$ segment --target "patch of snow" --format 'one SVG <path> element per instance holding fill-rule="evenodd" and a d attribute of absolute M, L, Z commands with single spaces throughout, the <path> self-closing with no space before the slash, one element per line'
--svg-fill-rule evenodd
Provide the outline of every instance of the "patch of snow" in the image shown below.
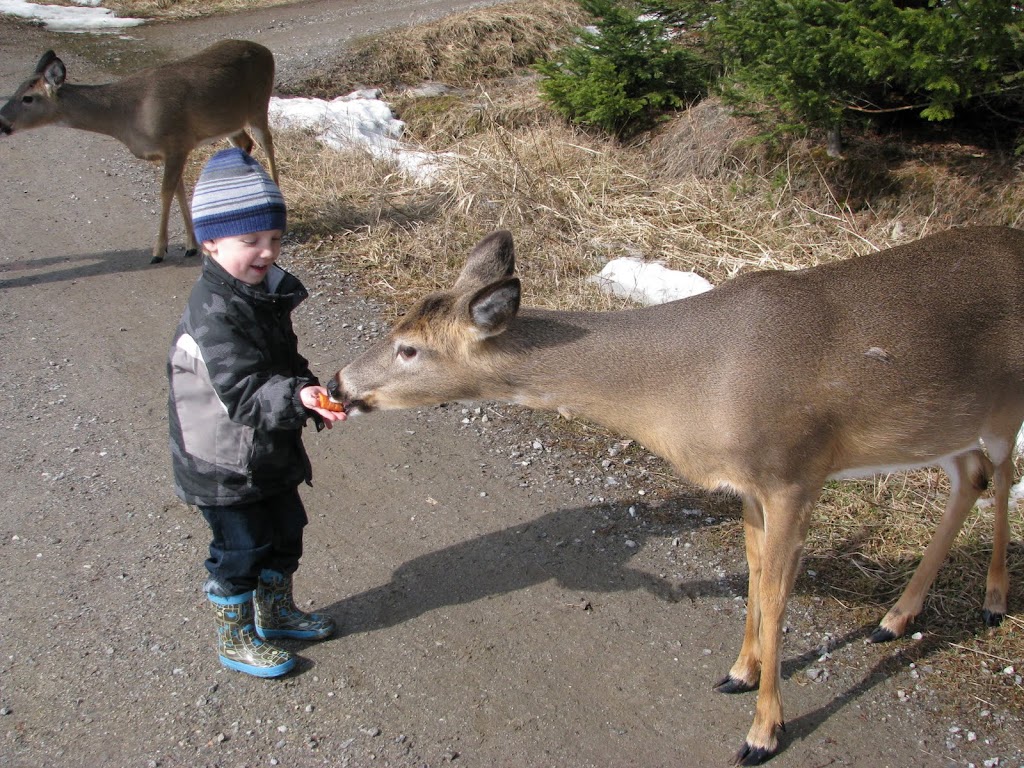
<path fill-rule="evenodd" d="M 99 7 L 100 0 L 74 0 L 77 6 L 65 6 L 43 5 L 31 3 L 26 0 L 0 0 L 0 15 L 8 15 L 40 22 L 49 30 L 57 32 L 95 32 L 114 31 L 143 24 L 146 20 L 126 17 L 117 17 L 111 10 Z"/>
<path fill-rule="evenodd" d="M 620 257 L 609 261 L 599 274 L 589 278 L 607 292 L 636 301 L 645 305 L 653 305 L 690 297 L 712 289 L 713 285 L 695 272 L 683 272 L 669 269 L 657 262 L 645 262 L 635 257 Z"/>
<path fill-rule="evenodd" d="M 405 130 L 404 122 L 395 118 L 389 105 L 380 99 L 381 91 L 369 88 L 330 100 L 307 98 L 272 98 L 269 110 L 270 123 L 273 128 L 303 129 L 313 131 L 320 142 L 326 146 L 340 151 L 361 149 L 383 159 L 390 160 L 416 181 L 427 183 L 437 180 L 446 162 L 454 156 L 450 153 L 433 153 L 408 149 L 399 142 Z"/>

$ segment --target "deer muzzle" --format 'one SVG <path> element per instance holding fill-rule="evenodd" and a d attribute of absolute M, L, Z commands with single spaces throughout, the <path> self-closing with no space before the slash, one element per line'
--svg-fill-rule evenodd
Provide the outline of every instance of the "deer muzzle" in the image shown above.
<path fill-rule="evenodd" d="M 326 386 L 329 397 L 336 402 L 341 403 L 346 414 L 351 414 L 357 412 L 368 412 L 374 409 L 364 400 L 350 398 L 345 392 L 339 381 L 340 371 Z"/>

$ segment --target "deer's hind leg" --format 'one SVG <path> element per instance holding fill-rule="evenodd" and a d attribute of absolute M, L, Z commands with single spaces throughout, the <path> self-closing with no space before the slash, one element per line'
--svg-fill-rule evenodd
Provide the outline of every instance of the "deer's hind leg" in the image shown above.
<path fill-rule="evenodd" d="M 254 141 L 246 130 L 242 129 L 228 136 L 227 139 L 231 145 L 241 149 L 246 153 L 251 155 L 254 147 Z"/>
<path fill-rule="evenodd" d="M 279 182 L 272 134 L 265 116 L 260 120 L 254 119 L 250 127 L 257 141 L 260 145 L 267 156 L 267 160 L 271 177 L 277 183 Z"/>
<path fill-rule="evenodd" d="M 251 155 L 257 141 L 266 155 L 268 170 L 275 183 L 279 183 L 279 180 L 272 136 L 266 116 L 260 119 L 253 119 L 249 124 L 249 128 L 255 137 L 256 143 L 246 130 L 241 130 L 227 138 L 231 143 Z"/>
<path fill-rule="evenodd" d="M 920 613 L 927 593 L 935 578 L 967 516 L 980 495 L 987 487 L 994 470 L 992 462 L 979 450 L 972 450 L 954 457 L 944 468 L 951 480 L 951 488 L 946 507 L 938 527 L 909 583 L 896 603 L 885 616 L 869 637 L 870 642 L 887 642 L 903 635 L 912 620 Z"/>

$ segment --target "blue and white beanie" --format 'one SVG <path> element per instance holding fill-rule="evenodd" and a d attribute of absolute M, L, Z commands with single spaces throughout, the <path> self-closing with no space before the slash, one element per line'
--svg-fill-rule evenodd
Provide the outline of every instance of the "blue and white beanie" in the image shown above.
<path fill-rule="evenodd" d="M 207 161 L 196 184 L 191 204 L 194 232 L 198 242 L 262 231 L 279 229 L 283 232 L 286 226 L 286 206 L 280 189 L 256 160 L 239 148 L 234 147 L 217 152 Z"/>

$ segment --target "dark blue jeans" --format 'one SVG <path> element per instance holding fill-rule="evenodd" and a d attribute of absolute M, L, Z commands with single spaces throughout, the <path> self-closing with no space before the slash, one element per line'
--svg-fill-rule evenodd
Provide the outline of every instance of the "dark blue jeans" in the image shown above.
<path fill-rule="evenodd" d="M 303 529 L 309 520 L 297 489 L 253 503 L 240 505 L 199 507 L 210 526 L 212 535 L 206 567 L 210 575 L 205 590 L 222 597 L 229 597 L 245 593 L 255 588 L 261 571 L 266 568 L 289 576 L 296 571 L 303 551 Z"/>

